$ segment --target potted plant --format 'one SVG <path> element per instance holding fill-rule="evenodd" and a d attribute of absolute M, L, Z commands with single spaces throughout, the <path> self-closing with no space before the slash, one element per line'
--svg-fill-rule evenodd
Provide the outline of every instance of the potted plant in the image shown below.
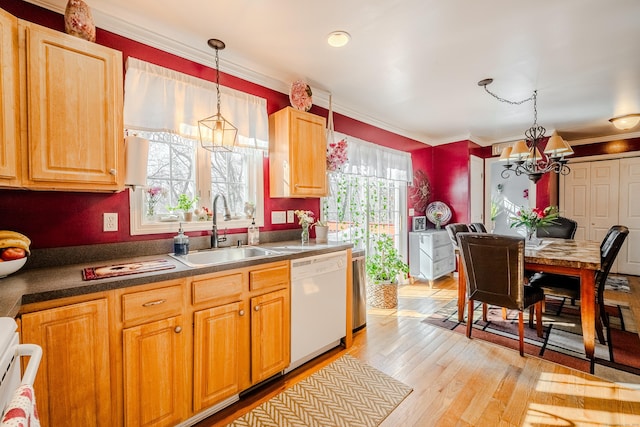
<path fill-rule="evenodd" d="M 177 204 L 174 208 L 175 209 L 183 211 L 184 219 L 186 221 L 191 221 L 192 219 L 194 206 L 198 203 L 199 197 L 195 196 L 194 198 L 190 198 L 187 194 L 184 193 L 179 195 L 178 199 Z"/>
<path fill-rule="evenodd" d="M 403 261 L 397 249 L 395 248 L 393 238 L 388 235 L 384 234 L 374 238 L 373 253 L 368 255 L 366 260 L 365 267 L 368 279 L 367 294 L 368 305 L 375 308 L 397 308 L 397 297 L 398 275 L 401 273 L 409 273 L 409 266 Z"/>

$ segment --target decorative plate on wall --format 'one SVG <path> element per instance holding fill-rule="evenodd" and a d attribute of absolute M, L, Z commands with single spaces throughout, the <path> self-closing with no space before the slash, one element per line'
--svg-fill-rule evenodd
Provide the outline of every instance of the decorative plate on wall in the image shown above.
<path fill-rule="evenodd" d="M 451 219 L 452 213 L 449 207 L 444 203 L 439 201 L 435 201 L 428 205 L 426 211 L 426 215 L 430 222 L 431 222 L 437 226 L 446 225 Z"/>
<path fill-rule="evenodd" d="M 430 183 L 425 173 L 421 170 L 415 170 L 414 177 L 413 187 L 410 188 L 410 197 L 413 204 L 413 208 L 418 212 L 422 213 L 426 212 L 427 205 L 431 194 Z"/>

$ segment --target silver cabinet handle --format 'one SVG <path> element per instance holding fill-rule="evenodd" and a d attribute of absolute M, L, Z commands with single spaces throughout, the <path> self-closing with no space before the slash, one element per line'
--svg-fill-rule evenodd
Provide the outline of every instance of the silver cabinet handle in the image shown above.
<path fill-rule="evenodd" d="M 176 326 L 174 330 L 175 333 L 180 333 L 182 331 L 182 327 L 180 326 Z"/>
<path fill-rule="evenodd" d="M 259 311 L 260 310 L 260 306 L 256 306 L 254 309 L 255 311 Z"/>
<path fill-rule="evenodd" d="M 148 307 L 157 305 L 162 304 L 166 302 L 166 299 L 160 299 L 162 300 L 158 300 L 149 302 L 142 304 L 143 307 Z"/>
<path fill-rule="evenodd" d="M 110 175 L 114 176 L 118 174 L 117 173 L 116 169 L 113 168 L 109 170 Z"/>
<path fill-rule="evenodd" d="M 245 312 L 244 310 L 240 310 L 239 312 L 239 316 L 244 316 Z"/>

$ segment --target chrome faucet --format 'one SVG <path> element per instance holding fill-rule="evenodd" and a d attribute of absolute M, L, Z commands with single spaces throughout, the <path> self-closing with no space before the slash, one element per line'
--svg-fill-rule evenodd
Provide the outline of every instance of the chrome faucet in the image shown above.
<path fill-rule="evenodd" d="M 211 241 L 211 248 L 218 248 L 220 242 L 223 242 L 227 240 L 226 235 L 226 231 L 224 237 L 220 238 L 218 237 L 217 216 L 217 212 L 216 207 L 218 198 L 222 197 L 224 209 L 225 210 L 224 221 L 227 221 L 231 219 L 231 217 L 227 202 L 225 196 L 221 194 L 219 194 L 214 197 L 213 202 L 212 230 Z"/>

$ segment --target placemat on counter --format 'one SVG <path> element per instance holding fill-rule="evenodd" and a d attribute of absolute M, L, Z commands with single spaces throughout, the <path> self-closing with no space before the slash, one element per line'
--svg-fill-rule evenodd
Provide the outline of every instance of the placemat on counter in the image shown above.
<path fill-rule="evenodd" d="M 176 268 L 175 266 L 165 259 L 157 259 L 155 260 L 151 260 L 138 262 L 110 265 L 95 267 L 91 267 L 83 269 L 82 273 L 84 281 L 113 277 L 135 274 L 163 270 Z"/>

